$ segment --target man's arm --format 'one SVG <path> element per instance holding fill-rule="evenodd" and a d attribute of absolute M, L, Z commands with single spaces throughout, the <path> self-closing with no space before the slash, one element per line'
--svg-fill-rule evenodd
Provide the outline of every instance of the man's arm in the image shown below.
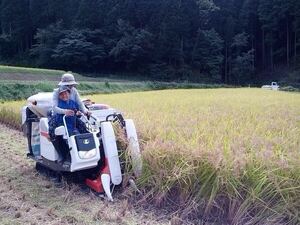
<path fill-rule="evenodd" d="M 77 105 L 78 103 L 79 109 L 79 110 L 86 114 L 88 112 L 87 108 L 86 108 L 81 100 L 78 92 L 76 88 L 73 87 L 75 96 L 75 101 Z"/>
<path fill-rule="evenodd" d="M 61 108 L 58 107 L 58 98 L 59 92 L 58 94 L 58 89 L 55 89 L 53 92 L 53 102 L 52 109 L 55 114 L 65 114 L 65 110 Z"/>

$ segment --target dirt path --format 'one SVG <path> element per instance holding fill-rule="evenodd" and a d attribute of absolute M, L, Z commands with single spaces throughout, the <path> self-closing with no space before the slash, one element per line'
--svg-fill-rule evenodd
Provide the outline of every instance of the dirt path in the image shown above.
<path fill-rule="evenodd" d="M 11 129 L 5 126 L 0 124 L 0 141 L 1 145 L 0 164 L 0 224 L 41 224 L 45 225 L 50 224 L 138 224 L 168 224 L 167 218 L 157 218 L 154 213 L 141 211 L 137 207 L 133 207 L 129 204 L 124 192 L 119 194 L 119 197 L 113 203 L 109 203 L 91 193 L 85 193 L 79 190 L 79 186 L 73 185 L 71 186 L 67 185 L 63 188 L 56 188 L 52 182 L 47 178 L 37 173 L 34 167 L 34 163 L 25 157 L 25 150 L 27 145 L 25 139 L 20 132 Z"/>

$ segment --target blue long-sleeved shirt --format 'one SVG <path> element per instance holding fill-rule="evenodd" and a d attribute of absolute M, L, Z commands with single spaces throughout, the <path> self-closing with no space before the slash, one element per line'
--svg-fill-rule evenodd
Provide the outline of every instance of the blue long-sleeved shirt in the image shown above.
<path fill-rule="evenodd" d="M 83 113 L 87 113 L 88 110 L 86 109 L 84 105 L 80 99 L 79 93 L 75 87 L 72 87 L 70 91 L 70 100 L 72 100 L 76 102 L 81 112 L 82 111 Z M 59 107 L 58 103 L 59 99 L 59 89 L 55 89 L 53 93 L 53 108 L 52 108 L 54 113 L 57 114 L 64 114 L 65 112 L 65 110 L 63 108 Z"/>
<path fill-rule="evenodd" d="M 78 104 L 74 101 L 70 99 L 68 101 L 64 101 L 60 99 L 58 99 L 58 107 L 62 109 L 67 109 L 79 111 L 79 108 Z M 73 135 L 72 134 L 76 127 L 76 115 L 72 116 L 66 116 L 66 123 L 69 135 Z M 55 114 L 55 119 L 56 123 L 58 126 L 63 125 L 63 118 L 64 114 Z"/>

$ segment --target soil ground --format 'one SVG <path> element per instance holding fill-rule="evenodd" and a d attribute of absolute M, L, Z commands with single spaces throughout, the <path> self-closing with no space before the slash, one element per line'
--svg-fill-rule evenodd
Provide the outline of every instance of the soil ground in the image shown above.
<path fill-rule="evenodd" d="M 166 216 L 159 216 L 150 210 L 146 212 L 130 203 L 126 197 L 126 190 L 115 192 L 117 197 L 113 203 L 109 202 L 96 196 L 90 192 L 85 193 L 75 184 L 65 184 L 63 188 L 58 188 L 54 184 L 48 177 L 44 177 L 35 170 L 35 165 L 33 161 L 26 158 L 26 151 L 27 143 L 21 132 L 9 128 L 4 125 L 0 124 L 0 141 L 1 145 L 0 164 L 0 224 L 41 224 L 45 225 L 74 224 L 170 224 Z"/>

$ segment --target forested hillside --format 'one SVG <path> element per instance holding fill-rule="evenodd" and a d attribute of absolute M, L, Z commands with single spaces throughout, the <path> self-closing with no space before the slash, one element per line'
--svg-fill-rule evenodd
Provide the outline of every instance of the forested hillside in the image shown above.
<path fill-rule="evenodd" d="M 137 0 L 0 0 L 0 62 L 11 64 L 35 66 L 93 73 L 122 73 L 139 74 L 148 78 L 163 80 L 185 80 L 207 82 L 219 82 L 237 84 L 259 83 L 266 80 L 267 76 L 283 71 L 293 71 L 299 65 L 300 45 L 300 0 Z M 300 82 L 298 73 L 294 73 L 295 82 Z"/>

